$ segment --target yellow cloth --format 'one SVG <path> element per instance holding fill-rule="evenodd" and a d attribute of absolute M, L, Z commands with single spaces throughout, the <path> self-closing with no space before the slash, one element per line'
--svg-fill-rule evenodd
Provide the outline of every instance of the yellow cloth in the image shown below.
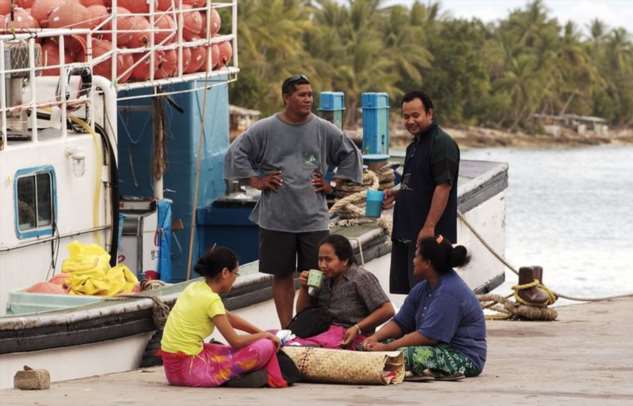
<path fill-rule="evenodd" d="M 69 253 L 69 257 L 63 261 L 62 268 L 62 272 L 74 273 L 76 274 L 89 273 L 93 273 L 97 271 L 106 272 L 110 269 L 109 263 L 110 255 L 100 246 L 96 244 L 84 244 L 77 241 L 73 241 L 66 246 Z"/>
<path fill-rule="evenodd" d="M 123 263 L 110 268 L 109 262 L 110 256 L 103 248 L 95 244 L 84 244 L 74 241 L 68 244 L 69 257 L 62 263 L 62 271 L 70 274 L 67 284 L 69 288 L 69 294 L 76 295 L 88 295 L 111 296 L 122 293 L 131 293 L 138 284 L 138 279 Z"/>
<path fill-rule="evenodd" d="M 182 352 L 189 355 L 197 355 L 202 351 L 204 339 L 212 334 L 215 327 L 212 318 L 226 313 L 223 303 L 219 295 L 212 290 L 205 281 L 198 281 L 192 283 L 181 293 L 169 315 L 163 334 L 161 345 L 163 351 L 174 353 Z"/>

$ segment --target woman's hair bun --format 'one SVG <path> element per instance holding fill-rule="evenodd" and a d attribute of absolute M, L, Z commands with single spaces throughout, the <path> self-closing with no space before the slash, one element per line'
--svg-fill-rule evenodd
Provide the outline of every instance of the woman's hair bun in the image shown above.
<path fill-rule="evenodd" d="M 449 255 L 449 262 L 452 267 L 460 267 L 466 265 L 470 261 L 470 257 L 465 247 L 461 245 L 457 245 L 452 248 Z"/>
<path fill-rule="evenodd" d="M 213 245 L 204 255 L 199 258 L 194 268 L 195 272 L 204 277 L 209 278 L 213 278 L 220 274 L 224 268 L 231 270 L 235 269 L 238 265 L 238 259 L 234 252 L 228 248 L 220 246 Z"/>

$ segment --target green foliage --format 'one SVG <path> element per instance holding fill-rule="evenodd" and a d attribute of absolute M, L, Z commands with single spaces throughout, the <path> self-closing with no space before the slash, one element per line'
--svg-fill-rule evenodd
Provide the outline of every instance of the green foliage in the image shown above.
<path fill-rule="evenodd" d="M 480 54 L 482 48 L 486 41 L 486 28 L 478 21 L 454 20 L 447 20 L 440 25 L 436 31 L 430 34 L 429 51 L 434 57 L 432 66 L 422 68 L 424 88 L 432 96 L 437 107 L 437 115 L 445 122 L 456 124 L 468 122 L 477 122 L 480 114 L 480 100 L 490 92 L 490 81 L 489 76 Z M 415 87 L 416 83 L 410 83 L 408 87 Z"/>
<path fill-rule="evenodd" d="M 611 125 L 626 126 L 633 124 L 633 45 L 629 33 L 621 28 L 611 29 L 598 19 L 583 30 L 572 23 L 563 25 L 549 14 L 542 0 L 533 0 L 523 8 L 511 11 L 505 19 L 487 25 L 477 20 L 455 19 L 443 13 L 439 3 L 417 1 L 411 6 L 390 6 L 387 0 L 269 0 L 239 0 L 239 25 L 240 79 L 230 87 L 232 102 L 269 114 L 281 108 L 280 82 L 291 74 L 301 72 L 309 75 L 315 90 L 339 90 L 346 93 L 346 126 L 357 125 L 360 94 L 366 91 L 381 91 L 389 93 L 395 107 L 404 92 L 416 88 L 425 89 L 435 101 L 437 117 L 446 125 L 476 124 L 508 128 L 527 128 L 534 113 L 596 115 L 606 118 Z"/>

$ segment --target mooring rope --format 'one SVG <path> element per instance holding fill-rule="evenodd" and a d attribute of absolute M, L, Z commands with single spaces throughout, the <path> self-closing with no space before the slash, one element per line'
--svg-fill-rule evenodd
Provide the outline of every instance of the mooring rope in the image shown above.
<path fill-rule="evenodd" d="M 337 200 L 329 210 L 329 214 L 338 214 L 343 218 L 335 222 L 332 226 L 350 227 L 356 225 L 376 223 L 389 235 L 391 235 L 392 227 L 392 221 L 384 215 L 376 219 L 372 218 L 364 217 L 365 213 L 364 209 L 361 205 L 366 199 L 367 191 L 369 188 L 380 189 L 381 176 L 370 170 L 368 170 L 363 176 L 363 190 L 351 194 Z"/>
<path fill-rule="evenodd" d="M 458 211 L 457 214 L 460 219 L 473 234 L 484 246 L 489 252 L 511 271 L 517 275 L 520 273 L 491 247 L 487 242 L 468 221 L 462 213 Z M 577 297 L 559 293 L 560 292 L 552 291 L 546 290 L 558 297 L 573 301 L 590 302 L 604 301 L 622 298 L 633 297 L 633 293 L 614 295 L 601 297 L 589 298 Z"/>
<path fill-rule="evenodd" d="M 156 295 L 145 295 L 140 293 L 138 294 L 121 294 L 105 298 L 106 301 L 117 301 L 146 299 L 150 299 L 153 301 L 152 314 L 152 319 L 155 327 L 159 330 L 163 330 L 164 327 L 171 308 Z"/>
<path fill-rule="evenodd" d="M 329 214 L 338 213 L 343 214 L 347 217 L 356 218 L 362 217 L 364 213 L 362 208 L 357 204 L 365 202 L 368 188 L 378 189 L 380 184 L 379 181 L 379 177 L 372 170 L 368 170 L 363 176 L 363 184 L 359 186 L 362 190 L 350 194 L 337 200 L 333 206 L 329 210 Z"/>
<path fill-rule="evenodd" d="M 547 296 L 547 301 L 541 305 L 539 305 L 536 307 L 546 307 L 555 303 L 558 298 L 556 294 L 545 286 L 538 279 L 534 279 L 532 282 L 525 284 L 520 285 L 516 285 L 512 287 L 514 297 L 516 302 L 524 305 L 535 306 L 534 304 L 527 301 L 521 298 L 519 294 L 521 290 L 525 290 L 533 288 L 537 288 L 543 291 Z"/>
<path fill-rule="evenodd" d="M 501 295 L 488 294 L 478 296 L 481 306 L 497 312 L 499 314 L 490 315 L 486 315 L 486 319 L 491 320 L 497 320 L 520 319 L 538 321 L 551 321 L 556 320 L 558 313 L 553 307 L 541 307 L 514 302 Z"/>

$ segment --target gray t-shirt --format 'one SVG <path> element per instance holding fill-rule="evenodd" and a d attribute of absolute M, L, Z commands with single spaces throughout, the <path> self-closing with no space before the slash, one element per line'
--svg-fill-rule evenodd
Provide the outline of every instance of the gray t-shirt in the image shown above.
<path fill-rule="evenodd" d="M 226 156 L 224 165 L 225 177 L 229 179 L 237 179 L 263 175 L 274 170 L 281 170 L 284 183 L 277 191 L 263 191 L 249 219 L 264 229 L 288 232 L 306 232 L 327 230 L 329 219 L 325 195 L 315 191 L 311 183 L 314 170 L 319 169 L 324 175 L 328 168 L 337 167 L 335 177 L 351 180 L 360 183 L 362 179 L 362 156 L 360 151 L 350 139 L 331 123 L 312 114 L 307 121 L 301 124 L 290 124 L 281 120 L 278 114 L 258 121 L 253 125 L 232 144 Z"/>

